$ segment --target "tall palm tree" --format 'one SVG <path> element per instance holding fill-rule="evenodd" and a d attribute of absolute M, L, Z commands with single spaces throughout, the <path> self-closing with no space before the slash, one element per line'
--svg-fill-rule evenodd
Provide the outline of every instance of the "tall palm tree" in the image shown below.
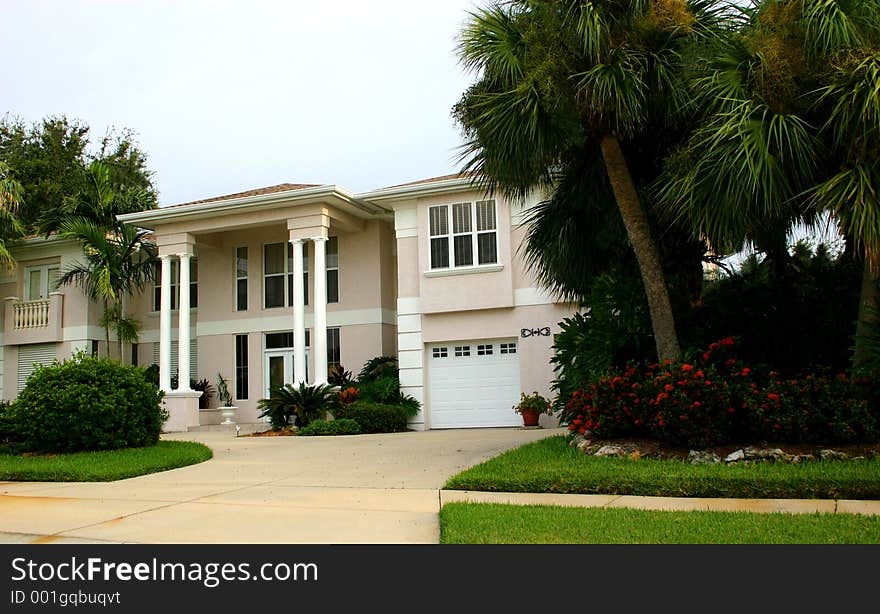
<path fill-rule="evenodd" d="M 8 165 L 0 161 L 0 264 L 11 270 L 15 265 L 15 260 L 9 249 L 8 242 L 20 237 L 24 233 L 24 229 L 18 218 L 18 214 L 23 197 L 23 189 L 22 184 L 11 176 Z"/>
<path fill-rule="evenodd" d="M 667 163 L 667 173 L 658 184 L 659 202 L 671 218 L 684 221 L 722 251 L 734 252 L 749 241 L 767 255 L 778 278 L 784 280 L 789 257 L 786 238 L 794 224 L 814 225 L 824 212 L 832 212 L 846 237 L 859 246 L 866 262 L 861 321 L 875 308 L 880 247 L 880 200 L 876 191 L 880 174 L 880 27 L 880 0 L 753 0 L 730 18 L 730 31 L 710 39 L 695 53 L 690 94 L 693 114 L 702 116 L 702 124 L 686 145 Z"/>
<path fill-rule="evenodd" d="M 147 231 L 119 223 L 115 217 L 117 212 L 144 210 L 152 197 L 143 190 L 116 190 L 111 186 L 108 169 L 100 163 L 93 163 L 87 170 L 89 188 L 75 197 L 75 204 L 71 209 L 78 214 L 60 223 L 60 236 L 77 240 L 83 247 L 86 262 L 77 262 L 65 269 L 59 279 L 59 285 L 74 284 L 79 285 L 90 299 L 104 303 L 104 313 L 100 321 L 105 329 L 108 358 L 110 354 L 110 329 L 115 328 L 120 360 L 123 360 L 123 343 L 136 341 L 140 323 L 126 316 L 126 298 L 146 287 L 154 275 L 157 252 L 156 246 Z"/>
<path fill-rule="evenodd" d="M 454 110 L 467 138 L 463 151 L 464 169 L 484 178 L 485 187 L 522 199 L 535 189 L 554 192 L 565 176 L 580 169 L 600 169 L 607 184 L 634 252 L 647 297 L 659 359 L 676 359 L 680 350 L 665 277 L 645 206 L 635 184 L 627 150 L 637 138 L 668 127 L 675 110 L 682 105 L 677 82 L 682 62 L 678 50 L 682 43 L 696 37 L 718 18 L 714 0 L 501 0 L 473 12 L 460 37 L 459 54 L 464 66 L 478 74 L 478 81 L 466 92 Z M 560 208 L 543 207 L 549 216 Z"/>

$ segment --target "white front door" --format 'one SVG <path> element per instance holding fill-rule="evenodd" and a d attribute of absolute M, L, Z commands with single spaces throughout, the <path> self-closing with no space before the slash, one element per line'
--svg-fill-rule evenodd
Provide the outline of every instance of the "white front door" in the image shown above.
<path fill-rule="evenodd" d="M 272 388 L 294 383 L 294 350 L 290 349 L 282 350 L 266 350 L 265 355 L 265 388 L 266 398 L 270 397 L 270 392 Z M 308 373 L 308 352 L 306 358 L 306 370 Z"/>

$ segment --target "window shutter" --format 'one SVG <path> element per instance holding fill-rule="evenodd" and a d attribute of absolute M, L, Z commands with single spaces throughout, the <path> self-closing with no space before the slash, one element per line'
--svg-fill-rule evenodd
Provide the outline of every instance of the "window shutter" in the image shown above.
<path fill-rule="evenodd" d="M 28 377 L 35 371 L 35 365 L 50 365 L 57 357 L 56 344 L 43 344 L 25 345 L 19 347 L 18 366 L 18 392 L 23 391 Z"/>

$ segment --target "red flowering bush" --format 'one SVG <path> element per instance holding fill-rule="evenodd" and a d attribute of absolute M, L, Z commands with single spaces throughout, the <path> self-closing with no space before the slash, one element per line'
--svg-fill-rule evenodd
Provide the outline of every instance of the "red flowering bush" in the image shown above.
<path fill-rule="evenodd" d="M 623 373 L 613 372 L 574 393 L 562 412 L 561 418 L 571 432 L 590 433 L 598 438 L 653 437 L 677 446 L 700 447 L 746 441 L 841 443 L 876 440 L 880 435 L 880 407 L 868 399 L 843 376 L 817 375 L 783 379 L 773 372 L 767 373 L 744 365 L 734 355 L 736 339 L 726 338 L 686 361 L 627 368 Z"/>

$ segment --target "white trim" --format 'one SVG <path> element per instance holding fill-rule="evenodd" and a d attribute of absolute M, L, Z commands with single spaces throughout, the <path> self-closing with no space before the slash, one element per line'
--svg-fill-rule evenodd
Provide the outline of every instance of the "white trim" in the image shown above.
<path fill-rule="evenodd" d="M 399 332 L 398 337 L 398 350 L 400 351 L 415 350 L 422 351 L 423 345 L 423 340 L 421 330 L 414 332 Z"/>
<path fill-rule="evenodd" d="M 418 236 L 418 209 L 415 203 L 395 207 L 395 226 L 396 238 L 398 239 Z"/>
<path fill-rule="evenodd" d="M 401 368 L 399 372 L 401 388 L 423 388 L 424 384 L 424 370 L 422 366 L 418 368 Z"/>
<path fill-rule="evenodd" d="M 418 197 L 441 193 L 449 193 L 455 191 L 467 191 L 482 190 L 473 177 L 459 177 L 451 179 L 380 189 L 355 195 L 359 199 L 371 202 L 410 197 Z"/>
<path fill-rule="evenodd" d="M 398 350 L 398 359 L 399 367 L 401 371 L 416 369 L 422 369 L 424 365 L 423 362 L 423 352 L 422 348 L 414 350 Z"/>
<path fill-rule="evenodd" d="M 256 333 L 277 330 L 291 330 L 292 310 L 288 307 L 284 313 L 276 316 L 202 322 L 196 323 L 197 336 L 208 336 L 234 334 Z M 366 310 L 327 311 L 327 327 L 332 328 L 348 326 L 388 324 L 386 325 L 397 325 L 397 315 L 394 311 L 385 309 L 364 309 Z M 310 313 L 305 316 L 306 328 L 314 328 L 314 315 Z"/>
<path fill-rule="evenodd" d="M 553 295 L 543 289 L 537 288 L 519 288 L 514 290 L 514 307 L 545 305 L 552 305 L 566 302 L 551 296 Z"/>
<path fill-rule="evenodd" d="M 405 315 L 419 315 L 422 313 L 421 308 L 421 302 L 419 297 L 406 297 L 402 298 L 398 298 L 397 303 L 398 307 L 397 314 L 398 316 Z"/>
<path fill-rule="evenodd" d="M 424 276 L 430 278 L 485 273 L 499 272 L 504 269 L 504 265 L 500 264 L 494 264 L 492 265 L 482 265 L 454 268 L 449 268 L 430 270 L 424 272 Z"/>
<path fill-rule="evenodd" d="M 399 315 L 397 319 L 397 328 L 398 334 L 411 333 L 421 333 L 422 329 L 422 324 L 421 315 L 416 314 L 414 315 Z"/>
<path fill-rule="evenodd" d="M 490 199 L 475 200 L 433 205 L 428 206 L 428 218 L 429 216 L 427 245 L 428 251 L 428 263 L 430 272 L 446 272 L 483 267 L 497 266 L 502 264 L 500 256 L 500 232 L 499 227 L 498 204 L 495 199 Z M 495 242 L 496 262 L 479 264 L 479 235 L 490 233 L 494 234 Z M 494 211 L 495 229 L 480 231 L 478 227 L 478 205 L 482 203 L 490 203 Z M 471 264 L 456 265 L 456 250 L 455 239 L 470 235 L 471 241 Z M 432 261 L 432 244 L 435 239 L 446 239 L 448 266 L 434 268 Z M 430 220 L 433 209 L 446 209 L 447 232 L 443 234 L 432 235 Z M 470 212 L 470 230 L 463 232 L 455 232 L 455 207 L 461 205 L 467 205 Z"/>

